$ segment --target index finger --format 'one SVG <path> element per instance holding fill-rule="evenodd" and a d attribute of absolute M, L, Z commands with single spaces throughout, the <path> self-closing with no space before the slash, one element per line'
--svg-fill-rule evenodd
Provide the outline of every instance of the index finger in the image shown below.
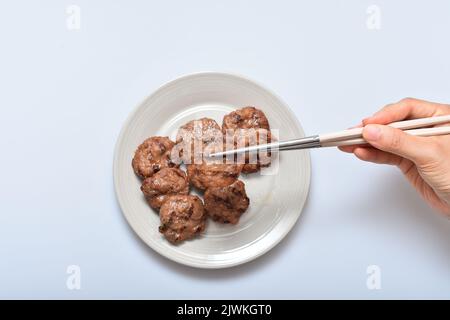
<path fill-rule="evenodd" d="M 423 118 L 448 114 L 450 114 L 450 106 L 443 104 L 435 103 L 423 100 L 410 98 L 406 98 L 394 104 L 390 104 L 374 114 L 374 115 L 363 120 L 363 125 L 372 124 L 388 124 L 394 122 L 408 119 Z"/>

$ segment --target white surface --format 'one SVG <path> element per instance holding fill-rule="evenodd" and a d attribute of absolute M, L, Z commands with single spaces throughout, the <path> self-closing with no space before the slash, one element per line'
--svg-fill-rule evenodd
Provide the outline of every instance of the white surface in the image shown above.
<path fill-rule="evenodd" d="M 138 239 L 126 223 L 115 200 L 112 179 L 112 164 L 114 145 L 120 129 L 130 111 L 151 92 L 167 81 L 183 74 L 205 70 L 234 72 L 246 75 L 269 87 L 293 108 L 307 134 L 335 131 L 354 124 L 387 103 L 409 96 L 450 103 L 449 1 L 283 1 L 276 4 L 272 1 L 54 1 L 17 1 L 4 3 L 0 12 L 0 36 L 2 43 L 0 66 L 0 145 L 2 152 L 0 171 L 0 298 L 393 298 L 448 298 L 450 291 L 450 222 L 431 211 L 394 168 L 365 164 L 335 150 L 316 150 L 312 152 L 312 188 L 306 208 L 295 227 L 283 242 L 268 254 L 243 266 L 225 270 L 197 270 L 170 262 L 156 254 Z M 81 31 L 66 30 L 66 6 L 74 2 L 81 6 Z M 81 266 L 81 291 L 66 289 L 66 267 L 72 264 Z M 373 264 L 381 267 L 381 290 L 368 290 L 366 286 L 366 267 Z M 373 4 L 380 6 L 382 21 L 381 30 L 368 30 L 366 9 Z"/>
<path fill-rule="evenodd" d="M 198 238 L 175 245 L 169 243 L 158 231 L 160 220 L 158 215 L 150 209 L 140 190 L 142 182 L 136 175 L 130 165 L 136 149 L 144 140 L 151 136 L 169 136 L 174 142 L 179 128 L 190 121 L 207 117 L 213 119 L 221 125 L 224 116 L 242 106 L 255 105 L 265 113 L 277 139 L 284 140 L 304 137 L 304 132 L 290 109 L 276 95 L 252 81 L 236 75 L 209 72 L 187 75 L 171 81 L 154 92 L 133 111 L 125 123 L 119 136 L 114 155 L 114 183 L 118 201 L 127 221 L 140 238 L 158 253 L 172 260 L 188 266 L 203 268 L 225 268 L 239 265 L 257 258 L 270 250 L 286 236 L 298 219 L 305 204 L 309 190 L 311 169 L 309 151 L 296 152 L 277 157 L 275 152 L 270 167 L 261 169 L 258 173 L 249 175 L 241 174 L 239 178 L 245 183 L 250 205 L 237 225 L 217 223 L 209 219 L 204 233 Z M 289 179 L 296 179 L 296 184 L 289 183 Z"/>

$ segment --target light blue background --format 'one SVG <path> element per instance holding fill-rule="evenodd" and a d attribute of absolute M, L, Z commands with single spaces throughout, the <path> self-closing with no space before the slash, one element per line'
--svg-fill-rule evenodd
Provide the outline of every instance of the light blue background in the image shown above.
<path fill-rule="evenodd" d="M 175 264 L 157 255 L 136 237 L 123 218 L 115 199 L 112 180 L 112 161 L 115 142 L 125 118 L 140 101 L 165 82 L 181 75 L 199 71 L 222 71 L 243 74 L 270 87 L 291 106 L 308 134 L 321 133 L 346 128 L 390 102 L 409 96 L 450 103 L 450 1 L 231 1 L 75 1 L 9 1 L 2 4 L 0 12 L 0 109 L 0 298 L 392 298 L 450 298 L 450 221 L 429 209 L 394 168 L 363 163 L 336 150 L 315 150 L 311 152 L 313 168 L 310 198 L 298 223 L 282 243 L 258 260 L 236 268 L 214 271 L 197 270 Z M 66 7 L 69 3 L 81 6 L 81 31 L 69 31 L 66 27 Z M 366 288 L 366 267 L 373 264 L 381 266 L 382 290 L 371 291 Z M 66 288 L 66 267 L 72 264 L 81 266 L 81 291 L 71 291 Z M 381 9 L 381 30 L 368 30 L 366 9 L 374 3 Z"/>

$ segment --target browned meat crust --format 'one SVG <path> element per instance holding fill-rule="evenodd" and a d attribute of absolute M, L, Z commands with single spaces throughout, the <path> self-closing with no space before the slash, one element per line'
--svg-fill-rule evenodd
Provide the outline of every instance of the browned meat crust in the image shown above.
<path fill-rule="evenodd" d="M 215 120 L 208 118 L 202 118 L 200 119 L 191 121 L 179 128 L 176 141 L 177 145 L 176 147 L 182 160 L 187 164 L 194 164 L 192 163 L 201 164 L 203 161 L 203 153 L 211 153 L 215 151 L 221 151 L 223 147 L 223 138 L 221 129 Z"/>
<path fill-rule="evenodd" d="M 261 128 L 265 129 L 270 130 L 269 122 L 264 113 L 260 110 L 254 107 L 249 106 L 237 110 L 230 113 L 224 117 L 222 127 L 223 130 L 230 129 L 252 129 Z"/>
<path fill-rule="evenodd" d="M 204 210 L 203 204 L 199 197 L 190 195 L 176 195 L 168 198 L 161 207 L 160 212 L 160 217 L 161 225 L 158 230 L 172 243 L 178 243 L 194 237 L 204 231 L 206 224 L 206 214 Z"/>
<path fill-rule="evenodd" d="M 177 168 L 164 168 L 144 180 L 141 189 L 145 196 L 149 204 L 152 208 L 159 209 L 167 198 L 173 195 L 180 194 L 187 195 L 189 192 L 189 184 L 185 172 Z"/>
<path fill-rule="evenodd" d="M 242 165 L 230 164 L 210 164 L 204 163 L 199 165 L 195 164 L 187 165 L 187 173 L 189 181 L 193 186 L 201 190 L 205 190 L 210 187 L 223 187 L 231 184 L 237 180 L 242 169 Z"/>
<path fill-rule="evenodd" d="M 268 120 L 262 110 L 250 106 L 231 112 L 223 118 L 222 130 L 225 137 L 228 129 L 234 132 L 234 137 L 232 140 L 235 147 L 242 147 L 250 145 L 248 144 L 256 145 L 260 139 L 264 136 L 264 143 L 271 143 L 270 126 Z M 268 166 L 271 164 L 268 157 L 263 158 L 258 156 L 255 163 L 251 159 L 248 153 L 245 157 L 245 163 L 242 170 L 243 173 L 251 173 L 259 171 L 261 167 Z M 251 130 L 248 129 L 254 129 L 257 132 L 251 135 Z M 247 135 L 245 130 L 241 131 L 238 129 L 247 129 Z"/>
<path fill-rule="evenodd" d="M 180 166 L 171 161 L 170 152 L 174 145 L 174 143 L 167 137 L 156 136 L 147 139 L 137 148 L 132 163 L 133 169 L 138 176 L 142 178 L 146 178 L 151 176 L 163 168 L 170 167 L 176 167 Z"/>
<path fill-rule="evenodd" d="M 208 215 L 214 220 L 223 223 L 237 224 L 241 216 L 247 209 L 249 205 L 249 199 L 247 196 L 245 189 L 245 185 L 242 181 L 238 180 L 232 184 L 225 187 L 213 187 L 207 189 L 204 195 L 205 209 Z"/>

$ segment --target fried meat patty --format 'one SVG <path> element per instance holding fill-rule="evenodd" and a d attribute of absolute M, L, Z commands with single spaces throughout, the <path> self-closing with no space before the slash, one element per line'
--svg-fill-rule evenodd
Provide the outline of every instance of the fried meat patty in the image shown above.
<path fill-rule="evenodd" d="M 221 163 L 217 164 L 211 163 L 205 163 L 201 164 L 192 164 L 187 166 L 187 173 L 190 184 L 197 188 L 201 190 L 205 190 L 211 187 L 223 187 L 231 184 L 238 179 L 240 173 L 242 169 L 242 165 L 232 164 L 227 164 Z"/>
<path fill-rule="evenodd" d="M 232 141 L 233 146 L 227 146 L 233 148 L 243 147 L 251 145 L 257 145 L 262 139 L 262 143 L 271 143 L 270 127 L 268 119 L 262 111 L 254 107 L 249 106 L 236 110 L 223 117 L 222 129 L 224 137 L 232 133 L 233 137 L 231 138 L 224 138 L 228 141 Z M 245 156 L 245 163 L 242 170 L 243 173 L 251 173 L 259 171 L 261 167 L 270 166 L 270 161 L 269 157 L 264 157 L 264 159 L 258 155 L 253 160 L 247 153 Z"/>
<path fill-rule="evenodd" d="M 245 185 L 242 181 L 238 180 L 230 185 L 223 187 L 212 187 L 207 189 L 204 195 L 204 204 L 207 214 L 214 220 L 223 223 L 237 224 L 242 214 L 247 210 L 250 201 L 245 190 Z"/>
<path fill-rule="evenodd" d="M 161 225 L 158 230 L 163 234 L 168 241 L 175 244 L 194 237 L 204 231 L 206 224 L 206 213 L 202 202 L 199 197 L 191 195 L 174 195 L 176 196 L 171 196 L 162 204 L 160 211 L 160 217 Z"/>
<path fill-rule="evenodd" d="M 141 189 L 145 196 L 147 201 L 152 208 L 159 209 L 167 198 L 175 194 L 187 195 L 189 192 L 189 184 L 185 172 L 177 168 L 164 168 L 144 180 Z"/>
<path fill-rule="evenodd" d="M 197 120 L 193 120 L 180 127 L 177 133 L 176 144 L 177 142 L 177 149 L 183 161 L 187 164 L 194 164 L 192 163 L 200 164 L 203 160 L 202 153 L 211 153 L 215 151 L 221 151 L 223 147 L 223 138 L 221 128 L 215 120 L 206 117 Z"/>
<path fill-rule="evenodd" d="M 170 167 L 177 167 L 177 165 L 171 161 L 171 150 L 175 144 L 167 137 L 155 136 L 147 139 L 140 145 L 138 147 L 132 161 L 132 166 L 136 174 L 140 177 L 144 179 L 151 176 L 163 168 Z"/>

